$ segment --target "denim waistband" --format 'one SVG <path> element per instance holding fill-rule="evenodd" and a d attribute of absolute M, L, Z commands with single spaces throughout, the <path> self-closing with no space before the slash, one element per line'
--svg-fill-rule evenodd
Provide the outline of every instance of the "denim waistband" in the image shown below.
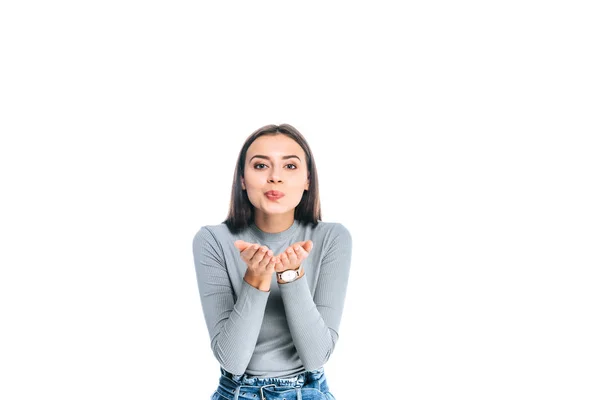
<path fill-rule="evenodd" d="M 309 392 L 315 391 L 315 395 L 310 398 L 320 398 L 318 395 L 329 391 L 323 367 L 310 371 L 306 371 L 290 378 L 271 378 L 251 377 L 246 374 L 240 375 L 234 375 L 226 371 L 221 366 L 221 375 L 217 391 L 220 395 L 229 400 L 239 400 L 284 399 L 289 400 L 302 398 L 302 393 L 306 398 Z"/>

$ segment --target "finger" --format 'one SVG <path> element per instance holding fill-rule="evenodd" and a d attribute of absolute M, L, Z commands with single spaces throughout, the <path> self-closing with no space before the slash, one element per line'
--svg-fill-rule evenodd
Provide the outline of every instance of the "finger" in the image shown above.
<path fill-rule="evenodd" d="M 275 271 L 280 272 L 284 271 L 286 269 L 280 259 L 275 263 Z"/>
<path fill-rule="evenodd" d="M 260 246 L 257 244 L 253 244 L 249 246 L 241 253 L 244 259 L 247 260 L 251 260 L 252 258 L 258 250 Z"/>
<path fill-rule="evenodd" d="M 296 246 L 294 249 L 296 253 L 296 258 L 297 256 L 298 261 L 300 261 L 304 259 L 308 256 L 308 254 L 305 249 L 301 246 Z"/>
<path fill-rule="evenodd" d="M 309 254 L 313 247 L 313 242 L 310 240 L 308 240 L 304 242 L 301 247 Z"/>
<path fill-rule="evenodd" d="M 279 265 L 283 270 L 288 269 L 289 269 L 289 260 L 285 254 L 283 252 L 280 256 Z"/>
<path fill-rule="evenodd" d="M 238 240 L 234 242 L 235 247 L 242 251 L 246 249 L 248 245 L 247 242 L 246 242 L 242 240 Z"/>
<path fill-rule="evenodd" d="M 297 257 L 295 251 L 292 247 L 291 247 L 286 250 L 287 254 L 290 264 L 295 265 L 297 264 Z"/>
<path fill-rule="evenodd" d="M 242 253 L 246 255 L 248 255 L 252 256 L 254 253 L 260 246 L 259 244 L 251 244 L 245 248 Z"/>
<path fill-rule="evenodd" d="M 271 257 L 270 261 L 266 267 L 267 271 L 273 272 L 275 269 L 278 261 L 276 257 Z"/>
<path fill-rule="evenodd" d="M 263 256 L 263 258 L 260 262 L 261 267 L 262 266 L 266 266 L 273 257 L 273 250 L 269 249 L 266 245 L 265 247 L 266 251 Z"/>
<path fill-rule="evenodd" d="M 262 260 L 261 259 L 258 263 L 258 267 L 262 269 L 266 268 L 267 266 L 270 262 L 272 258 L 272 251 L 267 248 L 267 250 L 264 254 Z"/>
<path fill-rule="evenodd" d="M 250 260 L 251 264 L 252 263 L 258 264 L 262 260 L 266 253 L 267 253 L 268 249 L 266 246 L 261 246 L 255 253 L 253 257 Z"/>
<path fill-rule="evenodd" d="M 288 267 L 290 264 L 290 260 L 286 250 L 280 255 L 281 263 L 284 267 Z"/>

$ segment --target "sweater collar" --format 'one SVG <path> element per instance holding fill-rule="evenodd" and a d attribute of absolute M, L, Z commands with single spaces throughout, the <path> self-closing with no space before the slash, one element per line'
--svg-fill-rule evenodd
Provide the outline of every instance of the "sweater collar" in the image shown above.
<path fill-rule="evenodd" d="M 271 233 L 265 232 L 261 230 L 253 223 L 250 224 L 250 230 L 253 235 L 258 239 L 260 243 L 267 242 L 271 243 L 276 242 L 282 242 L 287 240 L 292 237 L 299 225 L 298 219 L 297 221 L 295 218 L 293 224 L 287 229 L 281 232 Z"/>

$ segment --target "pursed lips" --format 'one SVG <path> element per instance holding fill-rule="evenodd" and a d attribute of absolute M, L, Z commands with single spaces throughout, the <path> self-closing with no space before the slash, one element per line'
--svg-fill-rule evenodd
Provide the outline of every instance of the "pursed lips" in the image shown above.
<path fill-rule="evenodd" d="M 279 191 L 272 190 L 267 192 L 266 191 L 265 195 L 271 197 L 278 197 L 276 198 L 282 197 L 285 195 L 284 193 Z"/>

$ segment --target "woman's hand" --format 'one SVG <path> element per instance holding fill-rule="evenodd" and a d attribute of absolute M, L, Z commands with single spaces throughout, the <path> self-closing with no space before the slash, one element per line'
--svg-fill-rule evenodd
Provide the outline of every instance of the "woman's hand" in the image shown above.
<path fill-rule="evenodd" d="M 262 291 L 268 292 L 272 281 L 272 277 L 277 259 L 273 257 L 273 253 L 268 247 L 246 242 L 239 239 L 233 243 L 240 251 L 240 255 L 248 267 L 245 274 L 244 279 L 248 284 Z"/>
<path fill-rule="evenodd" d="M 262 246 L 240 240 L 238 240 L 233 243 L 240 251 L 240 256 L 248 266 L 247 273 L 255 277 L 266 278 L 270 279 L 275 269 L 277 258 L 273 256 L 273 252 L 266 246 Z"/>
<path fill-rule="evenodd" d="M 306 240 L 308 241 L 297 242 L 288 247 L 284 252 L 277 256 L 277 262 L 275 265 L 275 272 L 282 272 L 289 269 L 296 269 L 300 267 L 300 265 L 308 256 L 313 247 L 313 242 L 310 240 Z"/>

